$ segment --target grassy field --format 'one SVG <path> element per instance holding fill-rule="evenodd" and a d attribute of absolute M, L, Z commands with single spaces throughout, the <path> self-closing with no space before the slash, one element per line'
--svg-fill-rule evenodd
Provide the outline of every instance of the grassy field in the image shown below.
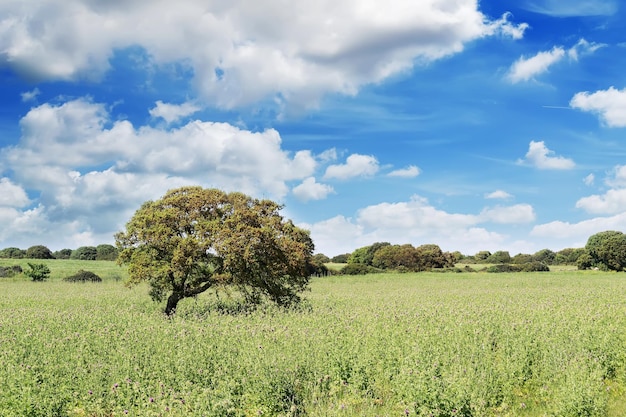
<path fill-rule="evenodd" d="M 120 281 L 125 271 L 110 262 L 46 261 L 52 271 L 52 280 L 38 284 L 22 278 L 0 279 L 0 416 L 361 416 L 625 416 L 626 408 L 626 274 L 568 271 L 531 274 L 384 274 L 350 277 L 338 276 L 314 279 L 304 307 L 297 311 L 283 311 L 269 305 L 253 311 L 243 309 L 234 295 L 210 293 L 182 302 L 176 317 L 170 321 L 161 314 L 161 306 L 150 302 L 147 287 L 125 288 Z M 60 279 L 80 269 L 89 269 L 106 279 L 102 284 L 69 284 Z M 1 260 L 0 265 L 16 264 L 10 260 Z"/>

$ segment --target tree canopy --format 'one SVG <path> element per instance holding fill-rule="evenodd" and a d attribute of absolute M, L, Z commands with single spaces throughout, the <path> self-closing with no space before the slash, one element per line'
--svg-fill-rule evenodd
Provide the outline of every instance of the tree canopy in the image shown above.
<path fill-rule="evenodd" d="M 588 256 L 583 257 L 579 261 L 579 267 L 583 268 L 592 266 L 607 270 L 623 271 L 626 266 L 626 235 L 619 231 L 605 231 L 594 234 L 589 238 L 585 247 Z"/>
<path fill-rule="evenodd" d="M 299 301 L 299 293 L 307 288 L 309 280 L 309 268 L 314 246 L 308 232 L 283 219 L 279 212 L 282 207 L 273 201 L 254 199 L 240 193 L 228 193 L 215 189 L 204 189 L 200 187 L 183 187 L 169 191 L 159 200 L 145 202 L 126 225 L 126 230 L 115 234 L 116 244 L 119 250 L 118 263 L 128 264 L 129 286 L 146 280 L 150 285 L 153 299 L 160 301 L 167 297 L 166 314 L 173 315 L 180 300 L 194 296 L 219 285 L 229 285 L 238 288 L 250 302 L 258 302 L 264 297 L 284 306 Z"/>

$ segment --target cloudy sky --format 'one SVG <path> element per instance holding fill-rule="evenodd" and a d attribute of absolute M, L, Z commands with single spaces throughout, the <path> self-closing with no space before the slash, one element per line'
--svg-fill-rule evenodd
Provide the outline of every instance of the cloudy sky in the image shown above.
<path fill-rule="evenodd" d="M 161 0 L 3 0 L 0 7 L 0 248 L 44 244 L 54 250 L 111 242 L 143 201 L 159 198 L 168 189 L 190 184 L 242 192 L 284 203 L 284 215 L 310 230 L 318 251 L 331 256 L 379 241 L 414 244 L 437 243 L 445 250 L 474 254 L 480 250 L 532 253 L 543 248 L 583 247 L 589 235 L 602 230 L 626 230 L 626 37 L 623 29 L 626 7 L 617 0 L 396 0 L 292 1 Z"/>

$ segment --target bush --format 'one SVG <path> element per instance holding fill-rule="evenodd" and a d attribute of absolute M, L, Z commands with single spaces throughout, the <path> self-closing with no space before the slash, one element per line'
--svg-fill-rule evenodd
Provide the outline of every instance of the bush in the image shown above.
<path fill-rule="evenodd" d="M 499 273 L 522 272 L 548 272 L 550 271 L 549 267 L 545 264 L 541 262 L 537 261 L 533 261 L 520 264 L 499 264 L 491 266 L 485 269 L 486 272 L 491 273 Z"/>
<path fill-rule="evenodd" d="M 26 251 L 16 247 L 9 247 L 4 249 L 0 250 L 0 258 L 4 258 L 21 259 L 25 257 L 26 253 Z"/>
<path fill-rule="evenodd" d="M 70 249 L 65 248 L 58 251 L 53 252 L 53 256 L 57 259 L 70 259 L 72 252 L 72 250 Z"/>
<path fill-rule="evenodd" d="M 34 264 L 28 263 L 30 270 L 24 272 L 24 274 L 31 278 L 33 282 L 34 281 L 40 281 L 38 282 L 44 281 L 49 278 L 50 272 L 51 272 L 47 265 L 43 264 Z"/>
<path fill-rule="evenodd" d="M 41 245 L 36 245 L 28 248 L 25 256 L 26 258 L 35 259 L 55 259 L 50 249 L 45 246 Z"/>
<path fill-rule="evenodd" d="M 23 272 L 22 268 L 18 265 L 13 265 L 15 266 L 8 266 L 4 267 L 0 266 L 0 277 L 12 277 Z"/>
<path fill-rule="evenodd" d="M 115 261 L 118 256 L 118 251 L 116 247 L 112 245 L 108 244 L 101 244 L 96 247 L 96 260 L 102 260 Z"/>
<path fill-rule="evenodd" d="M 364 275 L 370 273 L 377 273 L 382 272 L 378 269 L 367 265 L 362 264 L 358 264 L 348 264 L 340 270 L 340 274 L 349 275 Z"/>
<path fill-rule="evenodd" d="M 79 260 L 96 260 L 97 256 L 97 248 L 93 246 L 82 246 L 73 251 L 72 251 L 70 259 Z"/>
<path fill-rule="evenodd" d="M 102 282 L 101 277 L 91 271 L 79 270 L 76 274 L 66 277 L 63 280 L 67 282 Z"/>

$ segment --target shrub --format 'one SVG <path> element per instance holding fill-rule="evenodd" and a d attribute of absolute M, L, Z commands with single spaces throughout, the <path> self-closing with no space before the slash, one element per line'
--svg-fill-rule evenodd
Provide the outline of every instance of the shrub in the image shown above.
<path fill-rule="evenodd" d="M 550 271 L 549 267 L 545 263 L 537 261 L 531 261 L 533 262 L 529 262 L 521 264 L 518 266 L 520 267 L 522 272 L 548 272 Z"/>
<path fill-rule="evenodd" d="M 58 251 L 53 252 L 53 256 L 57 259 L 70 259 L 72 252 L 72 250 L 70 249 L 65 248 Z"/>
<path fill-rule="evenodd" d="M 67 282 L 102 282 L 101 277 L 91 271 L 79 270 L 76 274 L 66 277 L 63 280 Z"/>
<path fill-rule="evenodd" d="M 0 266 L 0 277 L 12 277 L 23 272 L 22 268 L 18 265 L 13 265 L 15 266 L 8 266 L 4 267 Z"/>
<path fill-rule="evenodd" d="M 49 278 L 50 272 L 51 272 L 47 265 L 43 264 L 36 264 L 28 263 L 30 270 L 25 271 L 24 274 L 31 278 L 33 282 L 34 281 L 44 281 Z"/>
<path fill-rule="evenodd" d="M 27 249 L 25 257 L 32 259 L 55 259 L 50 249 L 43 245 L 36 245 L 30 247 Z"/>
<path fill-rule="evenodd" d="M 116 247 L 112 245 L 108 244 L 101 244 L 96 247 L 96 260 L 104 260 L 115 261 L 118 256 L 118 251 Z"/>
<path fill-rule="evenodd" d="M 72 251 L 70 259 L 79 260 L 96 260 L 97 256 L 97 248 L 93 246 L 82 246 L 73 251 Z"/>
<path fill-rule="evenodd" d="M 378 273 L 381 271 L 378 269 L 367 265 L 361 264 L 348 264 L 340 270 L 340 274 L 349 275 L 364 275 L 370 273 Z"/>
<path fill-rule="evenodd" d="M 25 257 L 26 251 L 16 247 L 10 247 L 0 250 L 0 258 L 4 258 L 21 259 Z"/>

